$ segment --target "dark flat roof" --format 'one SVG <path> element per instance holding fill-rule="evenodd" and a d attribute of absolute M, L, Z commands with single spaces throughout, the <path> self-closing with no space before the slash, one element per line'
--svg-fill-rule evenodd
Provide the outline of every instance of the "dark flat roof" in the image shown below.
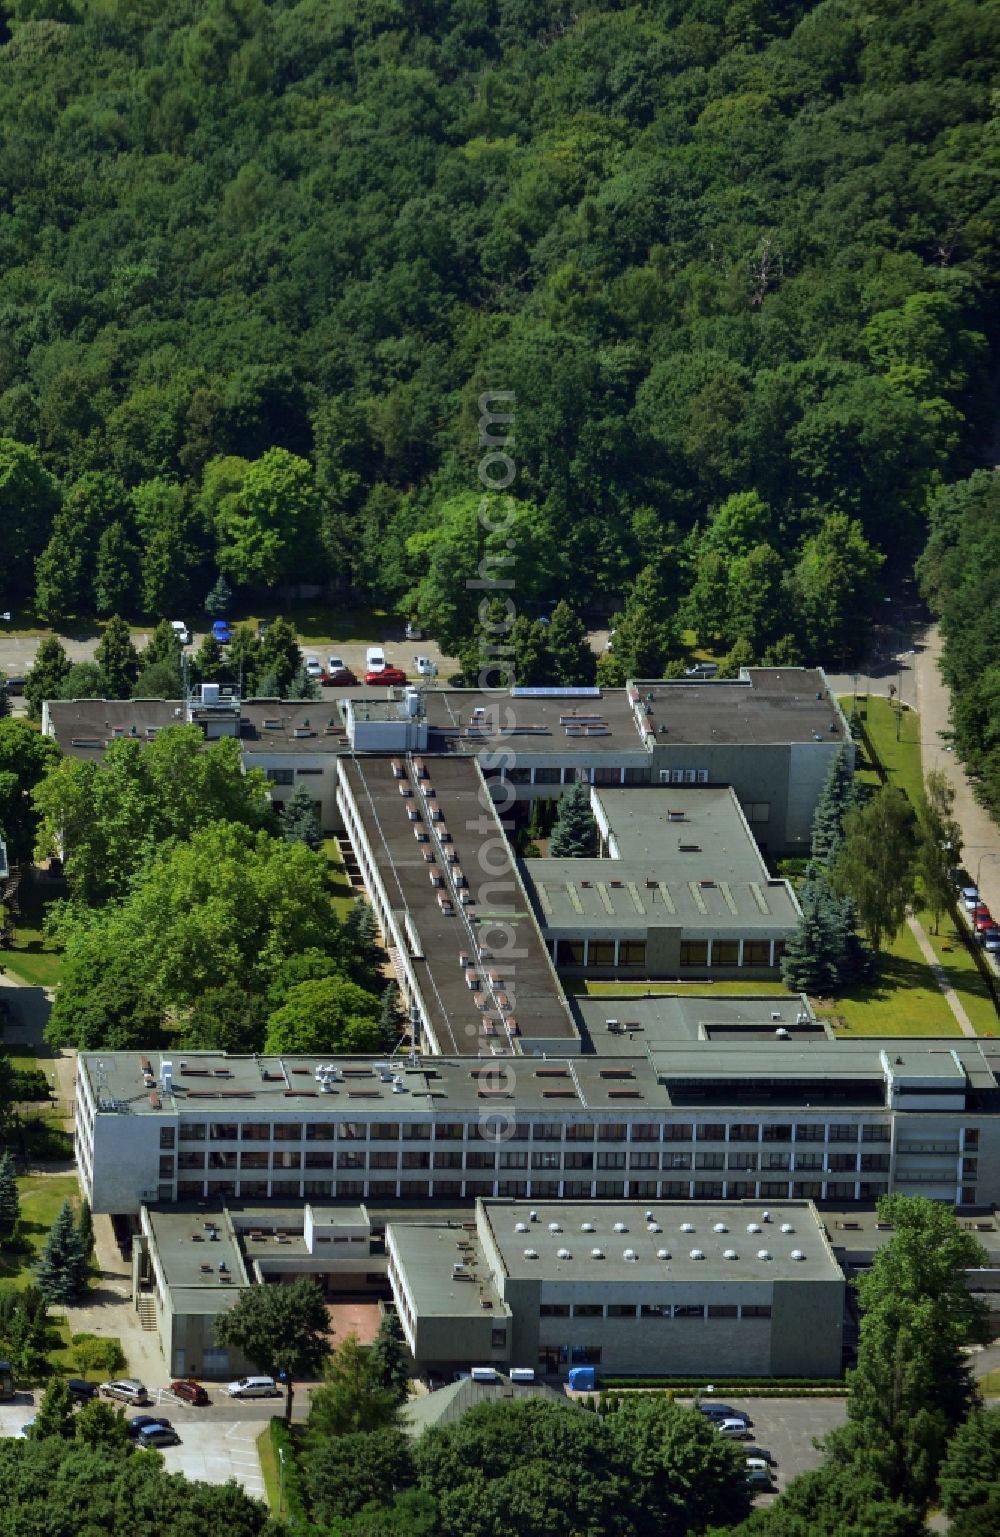
<path fill-rule="evenodd" d="M 642 709 L 659 746 L 735 743 L 750 745 L 786 745 L 819 741 L 828 743 L 848 740 L 847 724 L 821 669 L 753 669 L 744 669 L 739 680 L 701 680 L 637 681 L 628 688 L 638 708 Z"/>

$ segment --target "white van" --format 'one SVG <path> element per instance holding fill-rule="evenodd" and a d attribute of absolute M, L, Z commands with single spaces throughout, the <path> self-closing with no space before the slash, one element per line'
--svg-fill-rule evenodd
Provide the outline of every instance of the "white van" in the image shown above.
<path fill-rule="evenodd" d="M 366 656 L 366 672 L 382 672 L 386 666 L 386 660 L 384 650 L 381 646 L 372 646 L 367 649 Z"/>
<path fill-rule="evenodd" d="M 268 1376 L 258 1375 L 244 1377 L 228 1384 L 225 1390 L 230 1397 L 241 1399 L 280 1397 L 281 1393 L 273 1378 Z"/>

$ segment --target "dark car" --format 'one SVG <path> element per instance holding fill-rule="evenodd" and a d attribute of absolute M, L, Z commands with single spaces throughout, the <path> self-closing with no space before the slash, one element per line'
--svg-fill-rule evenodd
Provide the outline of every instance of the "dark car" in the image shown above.
<path fill-rule="evenodd" d="M 195 1406 L 202 1406 L 209 1403 L 209 1396 L 205 1388 L 197 1382 L 192 1380 L 179 1380 L 171 1383 L 170 1390 L 175 1396 Z"/>
<path fill-rule="evenodd" d="M 776 1466 L 776 1460 L 770 1451 L 755 1444 L 745 1444 L 742 1449 L 747 1459 L 754 1458 L 764 1461 L 770 1466 Z"/>
<path fill-rule="evenodd" d="M 67 1380 L 67 1386 L 73 1400 L 79 1404 L 89 1403 L 98 1396 L 98 1384 L 82 1379 L 73 1378 Z"/>
<path fill-rule="evenodd" d="M 14 676 L 8 676 L 5 681 L 6 692 L 12 697 L 18 696 L 22 696 L 24 692 L 25 678 L 19 674 Z"/>
<path fill-rule="evenodd" d="M 334 670 L 325 672 L 320 681 L 327 686 L 355 686 L 358 682 L 358 678 L 350 668 L 343 666 Z"/>
<path fill-rule="evenodd" d="M 128 1421 L 127 1426 L 129 1435 L 134 1438 L 138 1438 L 143 1431 L 155 1426 L 163 1427 L 170 1431 L 172 1427 L 169 1421 L 158 1415 L 143 1414 L 134 1417 Z"/>
<path fill-rule="evenodd" d="M 168 1422 L 160 1420 L 142 1428 L 136 1438 L 137 1443 L 140 1448 L 147 1448 L 179 1444 L 181 1438 Z"/>
<path fill-rule="evenodd" d="M 724 1418 L 741 1417 L 740 1412 L 725 1404 L 709 1401 L 711 1402 L 700 1402 L 695 1406 L 701 1413 L 714 1418 Z"/>

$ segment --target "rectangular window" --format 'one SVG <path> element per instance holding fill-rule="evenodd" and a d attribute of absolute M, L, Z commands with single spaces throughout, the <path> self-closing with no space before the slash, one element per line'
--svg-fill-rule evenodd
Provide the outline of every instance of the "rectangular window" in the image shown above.
<path fill-rule="evenodd" d="M 303 1193 L 306 1198 L 312 1197 L 326 1199 L 330 1198 L 332 1191 L 332 1184 L 331 1180 L 314 1179 L 304 1181 Z"/>
<path fill-rule="evenodd" d="M 753 801 L 746 804 L 747 821 L 756 824 L 769 822 L 770 812 L 770 803 L 762 801 Z"/>
<path fill-rule="evenodd" d="M 793 1195 L 795 1199 L 803 1199 L 820 1200 L 822 1193 L 822 1186 L 820 1182 L 812 1181 L 794 1181 L 793 1186 Z"/>
<path fill-rule="evenodd" d="M 570 1315 L 570 1307 L 568 1303 L 544 1303 L 540 1305 L 539 1312 L 541 1318 L 551 1317 L 568 1318 Z"/>
<path fill-rule="evenodd" d="M 685 1170 L 691 1168 L 692 1156 L 689 1152 L 668 1152 L 663 1155 L 663 1168 L 671 1170 Z"/>
<path fill-rule="evenodd" d="M 503 1170 L 522 1170 L 528 1168 L 528 1153 L 523 1151 L 503 1152 L 499 1155 L 499 1167 Z"/>
<path fill-rule="evenodd" d="M 431 1126 L 426 1123 L 406 1123 L 402 1129 L 404 1141 L 417 1141 L 430 1140 L 431 1134 Z"/>
<path fill-rule="evenodd" d="M 674 1304 L 673 1314 L 674 1320 L 681 1319 L 700 1319 L 704 1318 L 704 1304 Z"/>
<path fill-rule="evenodd" d="M 554 1199 L 559 1198 L 560 1188 L 558 1181 L 532 1179 L 531 1188 L 533 1198 Z"/>
<path fill-rule="evenodd" d="M 634 1318 L 638 1317 L 637 1310 L 636 1304 L 625 1304 L 609 1303 L 607 1307 L 607 1318 Z"/>
<path fill-rule="evenodd" d="M 765 1124 L 762 1129 L 762 1141 L 767 1142 L 792 1142 L 792 1127 L 790 1123 L 782 1123 L 771 1125 Z"/>
<path fill-rule="evenodd" d="M 562 1128 L 561 1123 L 533 1123 L 531 1130 L 531 1137 L 533 1141 L 562 1141 Z"/>
<path fill-rule="evenodd" d="M 888 1172 L 890 1165 L 890 1156 L 886 1154 L 862 1154 L 860 1164 L 861 1172 Z"/>
<path fill-rule="evenodd" d="M 547 1170 L 562 1169 L 562 1152 L 555 1151 L 553 1152 L 534 1152 L 531 1156 L 531 1168 L 535 1170 Z"/>
<path fill-rule="evenodd" d="M 491 1349 L 501 1349 L 505 1347 L 507 1336 L 506 1329 L 501 1327 L 492 1328 L 491 1335 Z"/>
<path fill-rule="evenodd" d="M 240 1199 L 267 1199 L 268 1185 L 266 1180 L 241 1179 L 240 1186 Z"/>
<path fill-rule="evenodd" d="M 267 768 L 265 772 L 268 781 L 277 786 L 292 786 L 294 782 L 294 770 L 290 768 Z"/>
<path fill-rule="evenodd" d="M 640 1317 L 647 1318 L 669 1319 L 671 1316 L 671 1308 L 670 1304 L 642 1304 L 640 1308 Z"/>
<path fill-rule="evenodd" d="M 721 1152 L 711 1152 L 709 1153 L 698 1153 L 695 1157 L 695 1169 L 720 1170 L 725 1167 L 725 1154 Z"/>
<path fill-rule="evenodd" d="M 577 1303 L 573 1305 L 573 1311 L 572 1315 L 574 1318 L 593 1317 L 600 1317 L 604 1316 L 604 1308 L 602 1303 Z"/>
<path fill-rule="evenodd" d="M 889 1125 L 879 1124 L 875 1125 L 867 1124 L 862 1127 L 862 1142 L 868 1142 L 885 1143 L 891 1141 L 891 1131 Z"/>
<path fill-rule="evenodd" d="M 827 1183 L 826 1198 L 830 1200 L 853 1200 L 855 1195 L 855 1186 L 853 1181 L 841 1181 Z"/>
<path fill-rule="evenodd" d="M 435 1151 L 433 1158 L 433 1168 L 438 1169 L 461 1169 L 463 1162 L 463 1157 L 461 1151 Z"/>
<path fill-rule="evenodd" d="M 761 1170 L 789 1170 L 791 1163 L 791 1155 L 787 1153 L 779 1153 L 769 1152 L 763 1154 L 761 1160 Z"/>
<path fill-rule="evenodd" d="M 240 1129 L 241 1141 L 267 1141 L 271 1139 L 271 1128 L 269 1123 L 243 1123 Z"/>
<path fill-rule="evenodd" d="M 268 1165 L 268 1155 L 266 1151 L 249 1151 L 240 1153 L 240 1169 L 266 1169 Z"/>
<path fill-rule="evenodd" d="M 763 1181 L 760 1185 L 760 1196 L 766 1198 L 786 1198 L 788 1191 L 788 1181 L 783 1181 L 779 1182 L 775 1181 Z"/>
<path fill-rule="evenodd" d="M 184 1142 L 198 1142 L 205 1141 L 207 1129 L 205 1124 L 181 1124 L 179 1132 L 179 1141 Z"/>
<path fill-rule="evenodd" d="M 205 1152 L 180 1152 L 178 1156 L 178 1168 L 186 1170 L 204 1169 L 206 1160 Z"/>
<path fill-rule="evenodd" d="M 729 1142 L 757 1143 L 760 1135 L 760 1127 L 754 1123 L 734 1123 L 729 1130 Z"/>
<path fill-rule="evenodd" d="M 159 1145 L 162 1150 L 166 1150 L 173 1149 L 175 1145 L 175 1127 L 161 1127 L 159 1134 Z"/>
<path fill-rule="evenodd" d="M 824 1124 L 806 1123 L 797 1123 L 795 1129 L 795 1142 L 821 1142 L 825 1140 L 825 1128 Z"/>
<path fill-rule="evenodd" d="M 727 1199 L 744 1199 L 755 1195 L 756 1185 L 746 1181 L 735 1181 L 729 1180 L 727 1184 L 726 1191 Z"/>
<path fill-rule="evenodd" d="M 376 1122 L 370 1126 L 370 1136 L 372 1141 L 398 1141 L 400 1137 L 400 1124 L 393 1122 Z"/>
<path fill-rule="evenodd" d="M 271 1187 L 272 1198 L 300 1199 L 301 1181 L 296 1180 L 272 1180 Z"/>
<path fill-rule="evenodd" d="M 208 1165 L 209 1169 L 235 1169 L 237 1165 L 237 1154 L 233 1152 L 212 1151 L 209 1155 Z"/>
<path fill-rule="evenodd" d="M 377 1199 L 394 1199 L 396 1195 L 396 1181 L 383 1179 L 369 1181 L 369 1197 Z"/>
<path fill-rule="evenodd" d="M 434 1134 L 435 1140 L 448 1141 L 462 1141 L 464 1136 L 464 1124 L 443 1122 L 436 1125 Z"/>
<path fill-rule="evenodd" d="M 829 1128 L 829 1142 L 857 1143 L 859 1126 L 848 1124 L 831 1124 Z"/>
<path fill-rule="evenodd" d="M 592 1190 L 592 1181 L 572 1180 L 567 1179 L 563 1183 L 563 1192 L 566 1199 L 585 1199 L 590 1198 Z"/>
<path fill-rule="evenodd" d="M 694 1185 L 694 1199 L 721 1199 L 723 1194 L 723 1185 L 721 1181 L 696 1181 Z"/>
<path fill-rule="evenodd" d="M 332 1169 L 334 1160 L 333 1152 L 307 1151 L 305 1157 L 305 1168 L 310 1169 Z"/>
<path fill-rule="evenodd" d="M 629 1168 L 635 1170 L 650 1170 L 659 1169 L 660 1165 L 659 1153 L 655 1152 L 634 1152 L 629 1155 Z"/>
<path fill-rule="evenodd" d="M 979 1143 L 979 1130 L 976 1128 L 966 1128 L 964 1132 L 964 1147 L 969 1150 L 974 1149 L 978 1149 Z"/>
<path fill-rule="evenodd" d="M 236 1140 L 238 1136 L 238 1127 L 237 1123 L 230 1123 L 212 1123 L 210 1129 L 211 1140 Z"/>
<path fill-rule="evenodd" d="M 976 1179 L 978 1176 L 978 1157 L 963 1157 L 961 1165 L 961 1177 L 964 1179 Z M 888 1160 L 886 1160 L 886 1166 L 888 1166 Z"/>
<path fill-rule="evenodd" d="M 567 1151 L 564 1161 L 564 1169 L 569 1170 L 588 1170 L 594 1168 L 594 1154 L 589 1152 L 579 1152 Z"/>
<path fill-rule="evenodd" d="M 301 1167 L 302 1155 L 298 1150 L 290 1151 L 272 1152 L 272 1169 L 296 1169 Z"/>
<path fill-rule="evenodd" d="M 625 1188 L 623 1182 L 598 1180 L 595 1186 L 595 1196 L 599 1199 L 623 1199 Z"/>
<path fill-rule="evenodd" d="M 631 1139 L 632 1143 L 641 1142 L 659 1142 L 661 1129 L 658 1123 L 635 1122 L 631 1128 Z"/>
<path fill-rule="evenodd" d="M 680 946 L 680 953 L 679 962 L 681 967 L 706 967 L 708 962 L 708 942 L 704 940 L 682 940 Z"/>
<path fill-rule="evenodd" d="M 709 1304 L 707 1308 L 707 1315 L 709 1319 L 724 1318 L 736 1318 L 739 1314 L 739 1309 L 737 1304 Z"/>
<path fill-rule="evenodd" d="M 624 966 L 646 966 L 646 941 L 636 941 L 622 940 L 619 944 L 619 965 Z"/>
<path fill-rule="evenodd" d="M 613 966 L 615 962 L 615 948 L 614 941 L 590 940 L 588 947 L 588 964 L 594 966 Z"/>
<path fill-rule="evenodd" d="M 497 1189 L 497 1196 L 502 1199 L 519 1199 L 526 1196 L 528 1188 L 525 1181 L 506 1179 L 499 1179 Z"/>
<path fill-rule="evenodd" d="M 366 1156 L 363 1151 L 340 1151 L 337 1156 L 337 1169 L 342 1170 L 361 1170 L 365 1168 Z"/>
<path fill-rule="evenodd" d="M 743 940 L 743 959 L 742 963 L 744 967 L 765 967 L 771 965 L 770 941 L 763 941 Z"/>
<path fill-rule="evenodd" d="M 307 1123 L 305 1130 L 306 1140 L 311 1141 L 315 1140 L 326 1141 L 334 1140 L 337 1134 L 336 1124 L 328 1121 L 323 1123 Z M 364 1135 L 363 1128 L 360 1135 Z"/>
<path fill-rule="evenodd" d="M 172 1181 L 175 1173 L 175 1163 L 172 1156 L 165 1156 L 160 1158 L 159 1163 L 159 1179 L 163 1181 Z"/>
<path fill-rule="evenodd" d="M 727 1165 L 729 1169 L 739 1172 L 753 1171 L 757 1169 L 758 1160 L 756 1153 L 735 1153 L 729 1155 Z"/>
<path fill-rule="evenodd" d="M 582 966 L 584 962 L 584 944 L 583 940 L 558 939 L 556 943 L 556 965 Z"/>
<path fill-rule="evenodd" d="M 888 1192 L 888 1186 L 886 1182 L 878 1182 L 861 1180 L 859 1187 L 859 1199 L 866 1201 L 875 1201 Z"/>
<path fill-rule="evenodd" d="M 600 1142 L 624 1142 L 627 1138 L 627 1123 L 599 1123 L 597 1127 L 597 1137 Z"/>
<path fill-rule="evenodd" d="M 494 1170 L 496 1166 L 496 1154 L 492 1152 L 470 1151 L 466 1154 L 466 1168 L 470 1170 Z"/>
<path fill-rule="evenodd" d="M 386 1170 L 398 1168 L 398 1154 L 394 1152 L 372 1152 L 370 1156 L 370 1168 L 374 1170 Z"/>
<path fill-rule="evenodd" d="M 598 1170 L 623 1170 L 626 1166 L 626 1154 L 622 1152 L 598 1152 L 596 1160 L 596 1166 Z"/>
<path fill-rule="evenodd" d="M 737 966 L 739 961 L 739 946 L 738 941 L 722 940 L 714 940 L 712 946 L 712 966 Z"/>
<path fill-rule="evenodd" d="M 235 1198 L 237 1186 L 235 1181 L 227 1178 L 208 1182 L 208 1197 L 215 1200 L 222 1200 L 230 1197 Z M 296 1195 L 298 1188 L 296 1185 L 295 1191 Z"/>
<path fill-rule="evenodd" d="M 460 1181 L 444 1180 L 436 1180 L 434 1186 L 434 1196 L 439 1199 L 459 1199 L 461 1195 L 461 1185 Z"/>
<path fill-rule="evenodd" d="M 404 1151 L 402 1157 L 402 1166 L 403 1170 L 418 1169 L 430 1169 L 430 1154 L 426 1152 Z"/>
<path fill-rule="evenodd" d="M 195 1181 L 184 1180 L 178 1182 L 177 1188 L 178 1200 L 202 1199 L 204 1195 L 205 1186 L 202 1180 Z"/>
<path fill-rule="evenodd" d="M 659 1189 L 657 1181 L 644 1180 L 632 1178 L 629 1183 L 630 1197 L 634 1199 L 643 1198 L 656 1198 L 659 1194 Z M 687 1196 L 687 1189 L 685 1185 L 682 1195 Z M 663 1191 L 666 1193 L 666 1186 Z"/>
<path fill-rule="evenodd" d="M 666 1141 L 690 1142 L 693 1138 L 693 1126 L 688 1123 L 667 1123 L 663 1129 L 663 1136 Z"/>
<path fill-rule="evenodd" d="M 772 1314 L 771 1305 L 757 1305 L 743 1304 L 741 1311 L 741 1315 L 743 1319 L 770 1319 Z"/>
<path fill-rule="evenodd" d="M 568 1141 L 582 1141 L 593 1142 L 595 1135 L 595 1128 L 594 1123 L 581 1121 L 568 1124 L 566 1128 L 566 1137 Z"/>
<path fill-rule="evenodd" d="M 286 1142 L 291 1141 L 297 1142 L 301 1140 L 302 1133 L 300 1124 L 280 1123 L 273 1126 L 273 1140 Z"/>
<path fill-rule="evenodd" d="M 700 1142 L 705 1141 L 722 1142 L 726 1141 L 726 1127 L 724 1123 L 703 1123 L 696 1128 L 697 1140 Z"/>

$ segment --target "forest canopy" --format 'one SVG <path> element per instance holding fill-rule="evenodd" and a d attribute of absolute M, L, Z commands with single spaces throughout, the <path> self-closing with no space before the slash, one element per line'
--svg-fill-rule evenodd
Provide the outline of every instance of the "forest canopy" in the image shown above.
<path fill-rule="evenodd" d="M 160 614 L 202 601 L 219 576 L 247 591 L 320 576 L 364 600 L 432 615 L 440 610 L 438 530 L 477 486 L 479 396 L 514 390 L 515 494 L 530 547 L 559 551 L 574 573 L 574 608 L 608 613 L 649 566 L 672 573 L 663 597 L 700 637 L 750 656 L 836 660 L 863 642 L 882 554 L 920 548 L 928 490 L 974 470 L 987 433 L 988 332 L 993 308 L 999 143 L 992 93 L 1000 15 L 972 0 L 657 0 L 634 6 L 584 0 L 10 0 L 0 10 L 0 507 L 11 597 L 55 624 L 75 614 Z M 735 496 L 761 511 L 737 527 L 721 511 Z"/>

